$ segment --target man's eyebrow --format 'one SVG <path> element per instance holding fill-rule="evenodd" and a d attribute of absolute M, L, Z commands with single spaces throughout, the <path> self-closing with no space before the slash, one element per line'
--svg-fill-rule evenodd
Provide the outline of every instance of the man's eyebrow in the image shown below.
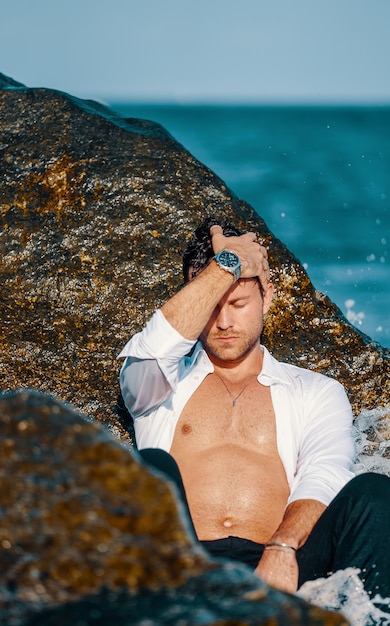
<path fill-rule="evenodd" d="M 232 302 L 230 303 L 235 303 L 244 300 L 249 300 L 251 296 L 249 295 L 251 294 L 249 294 L 239 295 L 241 296 L 232 297 L 232 299 L 228 301 Z"/>

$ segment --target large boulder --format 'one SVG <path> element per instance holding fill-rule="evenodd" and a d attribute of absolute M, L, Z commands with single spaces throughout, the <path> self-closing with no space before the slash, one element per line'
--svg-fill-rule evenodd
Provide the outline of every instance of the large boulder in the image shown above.
<path fill-rule="evenodd" d="M 268 248 L 276 296 L 265 326 L 263 341 L 277 358 L 334 376 L 345 385 L 356 414 L 363 410 L 389 405 L 389 352 L 350 325 L 332 302 L 314 289 L 303 267 L 247 203 L 237 198 L 214 173 L 199 162 L 159 125 L 146 120 L 120 118 L 107 108 L 54 90 L 28 88 L 0 74 L 1 223 L 0 242 L 0 279 L 2 284 L 0 337 L 2 345 L 1 384 L 2 389 L 35 388 L 51 393 L 109 425 L 119 436 L 127 437 L 128 423 L 113 408 L 117 400 L 119 366 L 116 356 L 131 335 L 141 328 L 154 310 L 181 285 L 181 252 L 190 233 L 207 214 L 231 218 L 244 230 L 253 229 Z"/>
<path fill-rule="evenodd" d="M 347 621 L 339 615 L 321 610 L 296 597 L 268 588 L 245 566 L 209 559 L 200 547 L 190 538 L 186 522 L 176 500 L 174 488 L 139 463 L 136 452 L 116 439 L 99 422 L 87 420 L 72 408 L 38 392 L 10 392 L 0 397 L 0 623 L 12 626 L 106 626 L 110 624 L 149 626 L 190 624 L 215 625 L 345 625 Z"/>

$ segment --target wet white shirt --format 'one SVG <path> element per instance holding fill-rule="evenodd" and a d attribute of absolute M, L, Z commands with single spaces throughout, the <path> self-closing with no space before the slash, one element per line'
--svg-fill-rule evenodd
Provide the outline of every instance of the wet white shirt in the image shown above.
<path fill-rule="evenodd" d="M 327 505 L 354 474 L 351 470 L 354 453 L 352 433 L 352 411 L 344 389 L 337 381 L 315 372 L 277 361 L 263 345 L 263 365 L 258 377 L 259 384 L 269 386 L 275 415 L 278 452 L 284 466 L 290 489 L 289 503 L 299 499 L 315 499 Z M 181 336 L 167 321 L 159 309 L 153 316 L 141 333 L 134 335 L 117 358 L 126 358 L 120 373 L 120 384 L 125 404 L 133 417 L 136 439 L 138 448 L 161 448 L 169 452 L 178 419 L 187 401 L 204 379 L 214 368 L 200 342 L 189 341 Z"/>

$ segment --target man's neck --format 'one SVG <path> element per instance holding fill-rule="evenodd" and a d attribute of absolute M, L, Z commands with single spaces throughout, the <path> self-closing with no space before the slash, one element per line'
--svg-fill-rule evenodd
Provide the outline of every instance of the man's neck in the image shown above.
<path fill-rule="evenodd" d="M 234 360 L 229 360 L 219 359 L 209 354 L 208 355 L 216 373 L 220 376 L 228 380 L 236 381 L 244 380 L 251 376 L 259 374 L 262 368 L 263 360 L 263 352 L 260 343 L 252 351 L 240 359 Z"/>

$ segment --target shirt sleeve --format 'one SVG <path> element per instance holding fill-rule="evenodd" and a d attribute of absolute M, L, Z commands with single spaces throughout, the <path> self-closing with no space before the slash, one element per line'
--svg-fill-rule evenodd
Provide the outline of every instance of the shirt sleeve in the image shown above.
<path fill-rule="evenodd" d="M 126 406 L 134 418 L 144 415 L 164 402 L 177 387 L 181 360 L 192 348 L 195 342 L 183 338 L 167 321 L 162 312 L 157 310 L 142 331 L 133 336 L 120 353 L 118 358 L 126 358 L 120 373 L 120 385 L 124 401 Z"/>
<path fill-rule="evenodd" d="M 354 475 L 351 470 L 355 451 L 352 433 L 352 425 L 353 417 L 351 408 L 343 386 L 335 380 L 324 376 L 314 377 L 310 389 L 305 390 L 304 397 L 304 405 L 305 421 L 298 454 L 297 470 L 293 481 L 289 503 L 301 499 L 314 499 L 328 505 L 341 489 Z"/>

